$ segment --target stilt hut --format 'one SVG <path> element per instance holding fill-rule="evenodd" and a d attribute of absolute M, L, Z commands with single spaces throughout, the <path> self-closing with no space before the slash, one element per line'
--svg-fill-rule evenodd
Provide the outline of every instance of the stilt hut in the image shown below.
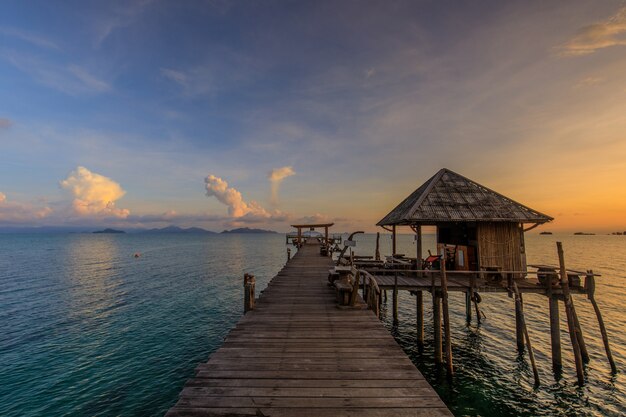
<path fill-rule="evenodd" d="M 401 226 L 410 226 L 417 234 L 417 258 L 421 260 L 421 226 L 436 226 L 437 234 L 437 251 L 447 260 L 446 267 L 452 270 L 476 270 L 493 268 L 503 271 L 526 271 L 524 231 L 553 220 L 553 218 L 521 204 L 448 169 L 443 168 L 411 194 L 381 220 L 377 224 L 393 233 L 393 253 L 396 254 L 396 227 Z"/>

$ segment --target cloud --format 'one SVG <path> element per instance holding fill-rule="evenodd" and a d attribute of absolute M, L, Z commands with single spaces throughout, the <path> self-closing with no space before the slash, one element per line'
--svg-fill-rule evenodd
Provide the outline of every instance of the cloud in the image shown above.
<path fill-rule="evenodd" d="M 271 217 L 269 213 L 257 203 L 253 201 L 246 203 L 239 191 L 229 186 L 226 181 L 213 175 L 209 175 L 205 179 L 206 196 L 214 196 L 223 204 L 227 206 L 229 215 L 234 218 L 241 218 L 245 216 L 259 218 L 267 218 Z"/>
<path fill-rule="evenodd" d="M 86 86 L 93 91 L 98 92 L 102 92 L 110 90 L 110 85 L 103 81 L 98 79 L 89 73 L 84 69 L 75 65 L 70 65 L 67 70 L 72 74 Z"/>
<path fill-rule="evenodd" d="M 52 209 L 46 206 L 42 207 L 36 207 L 30 204 L 9 201 L 4 193 L 0 192 L 0 223 L 30 223 L 35 220 L 42 219 L 48 216 L 52 213 Z"/>
<path fill-rule="evenodd" d="M 22 30 L 16 28 L 6 27 L 0 27 L 0 33 L 29 43 L 36 46 L 47 49 L 52 49 L 56 50 L 60 49 L 58 45 L 46 38 L 34 33 Z"/>
<path fill-rule="evenodd" d="M 70 95 L 74 95 L 94 93 L 101 93 L 110 90 L 110 85 L 96 77 L 85 69 L 79 66 L 71 64 L 67 65 L 60 65 L 31 55 L 8 50 L 0 50 L 0 57 L 7 61 L 16 68 L 32 77 L 36 82 Z"/>
<path fill-rule="evenodd" d="M 570 41 L 563 45 L 561 55 L 566 56 L 576 56 L 585 55 L 593 53 L 597 50 L 613 46 L 626 45 L 626 7 L 623 7 L 613 16 L 604 22 L 596 23 L 582 27 Z"/>
<path fill-rule="evenodd" d="M 182 86 L 187 86 L 188 78 L 186 74 L 180 71 L 172 69 L 166 68 L 161 68 L 160 71 L 162 76 L 166 77 L 166 78 L 179 84 Z"/>
<path fill-rule="evenodd" d="M 268 174 L 268 178 L 271 183 L 271 204 L 275 205 L 278 204 L 278 193 L 280 185 L 285 178 L 292 176 L 296 174 L 291 166 L 286 166 L 278 168 L 272 169 Z"/>
<path fill-rule="evenodd" d="M 69 191 L 74 198 L 72 205 L 75 214 L 87 217 L 110 217 L 125 218 L 129 216 L 130 212 L 126 209 L 119 209 L 115 207 L 115 202 L 126 194 L 118 183 L 109 178 L 93 172 L 84 167 L 80 166 L 70 173 L 66 179 L 60 182 L 61 187 Z"/>
<path fill-rule="evenodd" d="M 581 79 L 573 86 L 576 88 L 580 88 L 599 84 L 605 81 L 605 79 L 601 77 L 596 77 L 590 76 Z"/>
<path fill-rule="evenodd" d="M 13 123 L 10 119 L 4 118 L 0 118 L 0 129 L 7 129 L 13 125 Z"/>

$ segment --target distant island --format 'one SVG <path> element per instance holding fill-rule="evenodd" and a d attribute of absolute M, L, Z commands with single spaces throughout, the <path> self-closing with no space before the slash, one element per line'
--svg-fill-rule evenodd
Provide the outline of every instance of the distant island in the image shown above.
<path fill-rule="evenodd" d="M 198 233 L 209 234 L 213 234 L 216 232 L 209 231 L 202 228 L 197 227 L 183 228 L 175 226 L 169 226 L 162 228 L 155 228 L 141 231 L 141 233 Z"/>
<path fill-rule="evenodd" d="M 225 230 L 220 233 L 224 234 L 254 234 L 267 233 L 276 234 L 277 232 L 269 230 L 259 229 L 244 227 L 245 228 L 240 228 L 229 230 Z"/>
<path fill-rule="evenodd" d="M 94 231 L 91 233 L 98 234 L 121 234 L 126 233 L 125 231 L 108 228 L 104 228 L 106 229 L 98 231 Z"/>
<path fill-rule="evenodd" d="M 581 232 L 575 232 L 574 235 L 595 235 L 595 233 Z"/>
<path fill-rule="evenodd" d="M 539 234 L 541 235 L 552 235 L 553 233 L 548 231 L 544 231 Z"/>

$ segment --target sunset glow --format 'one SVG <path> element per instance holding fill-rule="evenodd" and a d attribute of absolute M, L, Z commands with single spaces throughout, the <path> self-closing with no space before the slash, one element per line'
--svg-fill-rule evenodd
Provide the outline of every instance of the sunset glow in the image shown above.
<path fill-rule="evenodd" d="M 340 231 L 375 230 L 375 223 L 443 166 L 556 219 L 536 230 L 606 232 L 626 231 L 626 8 L 621 1 L 587 2 L 474 2 L 458 3 L 409 1 L 387 2 L 169 2 L 148 0 L 101 2 L 96 6 L 82 2 L 7 2 L 0 18 L 0 227 L 63 226 L 100 226 L 146 228 L 174 225 L 218 230 L 235 225 L 287 231 L 291 222 L 332 221 Z"/>

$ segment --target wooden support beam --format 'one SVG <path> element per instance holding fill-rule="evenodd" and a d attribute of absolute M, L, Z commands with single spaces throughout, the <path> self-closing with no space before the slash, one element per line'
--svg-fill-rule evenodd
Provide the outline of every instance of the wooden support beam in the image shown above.
<path fill-rule="evenodd" d="M 424 345 L 424 321 L 423 298 L 423 291 L 415 291 L 416 301 L 416 325 L 417 343 L 420 347 Z"/>
<path fill-rule="evenodd" d="M 595 300 L 595 278 L 592 270 L 587 270 L 586 284 L 588 291 L 588 298 L 592 304 L 598 321 L 602 337 L 603 342 L 608 360 L 613 373 L 617 373 L 617 369 L 613 358 L 612 353 L 609 345 L 608 336 L 602 316 L 599 308 Z"/>
<path fill-rule="evenodd" d="M 453 366 L 451 342 L 451 333 L 448 301 L 447 280 L 447 275 L 445 263 L 445 259 L 442 261 L 441 276 L 442 304 L 445 339 L 445 355 L 448 375 L 451 376 L 454 374 Z"/>
<path fill-rule="evenodd" d="M 396 225 L 393 225 L 392 228 L 392 255 L 393 257 L 396 253 Z"/>
<path fill-rule="evenodd" d="M 471 323 L 472 315 L 472 295 L 471 288 L 467 288 L 469 289 L 465 292 L 465 301 L 466 323 L 469 324 Z"/>
<path fill-rule="evenodd" d="M 415 227 L 416 235 L 416 265 L 417 269 L 422 269 L 422 261 L 423 257 L 422 252 L 423 252 L 422 243 L 422 233 L 421 226 L 419 225 Z"/>
<path fill-rule="evenodd" d="M 441 322 L 441 306 L 440 299 L 439 290 L 432 291 L 433 301 L 433 323 L 434 329 L 433 333 L 434 337 L 434 343 L 435 357 L 434 359 L 436 364 L 443 364 L 442 351 L 442 345 Z"/>
<path fill-rule="evenodd" d="M 516 338 L 517 348 L 519 352 L 524 352 L 524 341 L 523 322 L 522 317 L 523 313 L 521 310 L 521 304 L 516 302 L 515 305 L 515 314 L 516 334 Z M 513 284 L 516 285 L 514 282 L 513 280 Z"/>
<path fill-rule="evenodd" d="M 520 293 L 516 283 L 513 280 L 513 289 L 515 294 L 516 312 L 519 304 L 520 318 L 523 332 L 528 349 L 528 353 L 532 368 L 535 384 L 535 386 L 539 386 L 540 382 L 538 371 L 536 364 L 532 347 L 524 316 L 523 311 L 523 303 L 522 294 Z"/>
<path fill-rule="evenodd" d="M 572 311 L 577 338 L 580 349 L 582 359 L 584 363 L 588 363 L 590 359 L 586 346 L 581 326 L 576 312 L 575 305 L 572 297 L 570 300 Z"/>
<path fill-rule="evenodd" d="M 571 295 L 569 291 L 569 286 L 567 272 L 565 266 L 564 255 L 561 241 L 557 243 L 556 241 L 560 267 L 560 279 L 562 291 L 563 293 L 569 333 L 574 355 L 578 383 L 581 387 L 584 383 L 584 374 L 583 363 L 580 348 L 577 337 L 576 332 L 572 306 L 571 301 Z"/>
<path fill-rule="evenodd" d="M 560 336 L 560 318 L 559 313 L 558 298 L 552 295 L 549 295 L 550 328 L 552 361 L 553 370 L 556 374 L 560 374 L 562 369 L 561 343 Z"/>

